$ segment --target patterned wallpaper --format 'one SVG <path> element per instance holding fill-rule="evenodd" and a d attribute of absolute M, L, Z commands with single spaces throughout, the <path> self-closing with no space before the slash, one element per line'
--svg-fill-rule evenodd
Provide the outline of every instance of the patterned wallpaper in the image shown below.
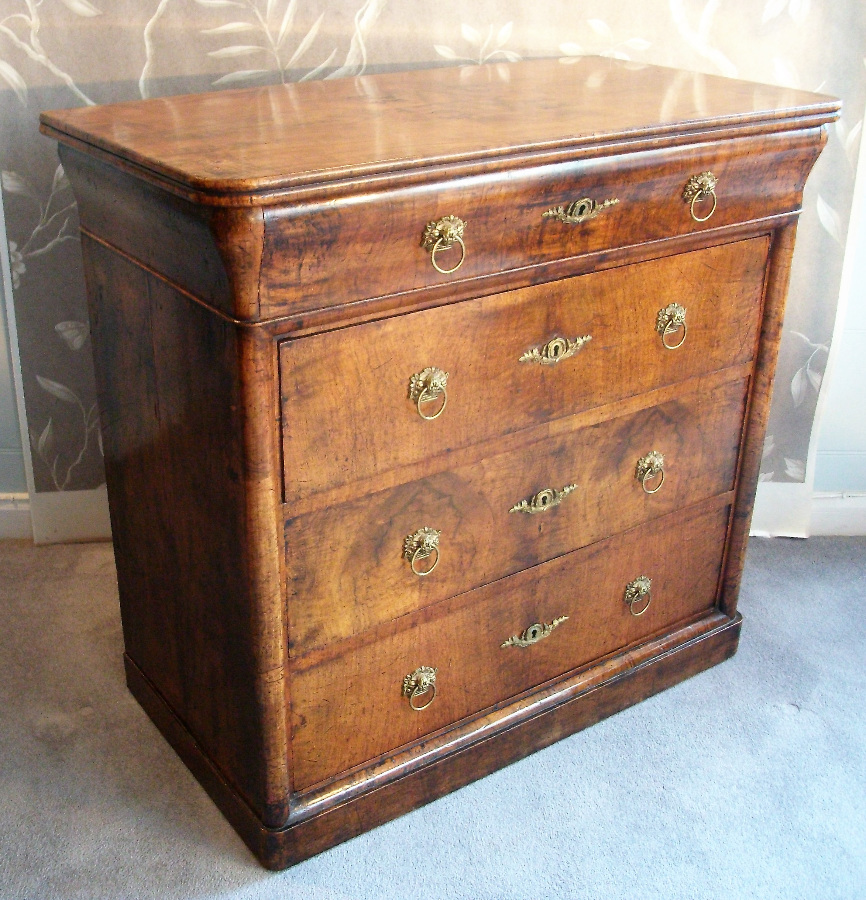
<path fill-rule="evenodd" d="M 205 90 L 423 66 L 508 62 L 534 56 L 562 57 L 563 63 L 585 54 L 599 54 L 826 92 L 844 99 L 843 114 L 807 188 L 762 476 L 765 480 L 802 481 L 814 411 L 831 336 L 866 93 L 866 5 L 860 0 L 554 0 L 532 4 L 518 0 L 418 3 L 389 0 L 0 0 L 0 162 L 29 430 L 38 491 L 89 489 L 104 481 L 74 201 L 52 142 L 37 134 L 38 113 L 44 109 Z"/>

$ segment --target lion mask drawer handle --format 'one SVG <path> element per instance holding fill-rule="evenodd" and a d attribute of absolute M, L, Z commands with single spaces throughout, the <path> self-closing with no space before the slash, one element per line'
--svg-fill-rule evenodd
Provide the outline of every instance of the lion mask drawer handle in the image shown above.
<path fill-rule="evenodd" d="M 531 362 L 543 365 L 554 365 L 573 356 L 579 351 L 592 339 L 591 335 L 583 335 L 571 339 L 558 336 L 553 337 L 545 344 L 532 347 L 526 350 L 519 358 L 519 362 Z"/>
<path fill-rule="evenodd" d="M 409 382 L 409 397 L 415 404 L 420 417 L 431 422 L 441 416 L 445 409 L 447 402 L 447 387 L 448 373 L 436 367 L 427 367 L 420 372 L 412 375 Z M 431 414 L 421 407 L 441 397 L 441 401 Z"/>
<path fill-rule="evenodd" d="M 535 514 L 544 512 L 557 506 L 570 494 L 577 489 L 577 484 L 569 484 L 558 490 L 550 488 L 543 489 L 530 498 L 521 500 L 509 509 L 509 512 L 521 512 L 529 514 Z"/>
<path fill-rule="evenodd" d="M 537 643 L 550 635 L 559 625 L 568 620 L 569 616 L 561 616 L 556 618 L 548 624 L 536 623 L 530 626 L 519 635 L 515 635 L 510 637 L 500 645 L 501 648 L 512 647 L 510 646 L 523 648 L 531 646 Z"/>
<path fill-rule="evenodd" d="M 715 191 L 718 181 L 711 171 L 707 171 L 689 178 L 684 188 L 682 196 L 685 203 L 689 203 L 690 214 L 694 221 L 701 223 L 707 221 L 715 212 L 717 204 L 717 197 Z M 708 213 L 704 216 L 697 215 L 695 210 L 696 204 L 702 203 L 712 197 L 712 205 Z"/>
<path fill-rule="evenodd" d="M 656 331 L 660 334 L 663 345 L 667 350 L 674 350 L 682 346 L 686 338 L 687 333 L 686 318 L 686 308 L 676 303 L 671 303 L 665 308 L 658 311 L 656 323 Z M 682 334 L 676 343 L 669 343 L 669 336 L 675 334 L 681 330 Z"/>
<path fill-rule="evenodd" d="M 436 696 L 436 676 L 439 669 L 427 666 L 421 666 L 413 672 L 405 676 L 402 685 L 402 695 L 408 698 L 410 707 L 416 711 L 421 711 L 427 708 L 432 703 Z M 429 698 L 420 705 L 416 704 L 417 699 L 429 693 Z"/>
<path fill-rule="evenodd" d="M 403 547 L 403 557 L 409 562 L 413 573 L 419 577 L 424 577 L 432 573 L 437 566 L 440 558 L 439 544 L 441 531 L 425 526 L 414 533 L 406 536 Z M 426 569 L 419 568 L 419 563 L 433 556 L 432 564 Z"/>
<path fill-rule="evenodd" d="M 650 605 L 651 599 L 651 589 L 652 583 L 651 578 L 645 575 L 642 575 L 627 584 L 625 590 L 624 599 L 630 611 L 633 616 L 639 616 L 646 612 Z"/>
<path fill-rule="evenodd" d="M 432 221 L 427 224 L 422 238 L 422 247 L 431 254 L 431 261 L 434 268 L 441 274 L 450 274 L 458 270 L 464 262 L 466 250 L 463 238 L 465 232 L 466 222 L 455 216 L 447 216 L 436 221 Z M 460 259 L 452 268 L 446 269 L 441 268 L 436 260 L 437 254 L 441 251 L 450 249 L 455 243 L 459 244 L 461 251 Z"/>
<path fill-rule="evenodd" d="M 656 494 L 661 488 L 665 482 L 664 455 L 658 451 L 654 450 L 639 459 L 636 466 L 635 477 L 640 482 L 643 489 L 647 494 Z M 649 486 L 655 479 L 659 479 L 653 487 Z"/>
<path fill-rule="evenodd" d="M 598 216 L 602 211 L 619 203 L 618 198 L 612 198 L 599 203 L 591 198 L 583 198 L 564 206 L 559 206 L 546 211 L 542 214 L 542 218 L 552 218 L 567 224 L 581 224 Z"/>

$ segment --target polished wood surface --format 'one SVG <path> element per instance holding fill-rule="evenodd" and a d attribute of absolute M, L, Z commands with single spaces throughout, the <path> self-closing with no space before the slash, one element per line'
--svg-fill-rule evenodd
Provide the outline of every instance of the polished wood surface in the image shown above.
<path fill-rule="evenodd" d="M 449 179 L 413 188 L 266 209 L 265 216 L 266 243 L 262 263 L 269 273 L 261 293 L 262 314 L 295 315 L 333 305 L 511 271 L 604 250 L 649 242 L 799 210 L 806 176 L 817 155 L 814 133 L 793 137 L 779 134 L 689 147 L 631 153 L 613 169 L 604 157 L 521 170 L 504 181 L 494 173 L 469 179 Z M 426 224 L 452 214 L 465 221 L 465 260 L 454 274 L 438 274 L 420 240 Z M 718 179 L 716 209 L 706 222 L 695 223 L 682 193 L 689 177 L 710 170 Z M 619 201 L 580 225 L 564 223 L 543 213 L 582 199 Z M 456 246 L 436 257 L 441 268 L 451 268 L 461 259 Z"/>
<path fill-rule="evenodd" d="M 296 790 L 303 789 L 554 678 L 710 610 L 716 601 L 723 544 L 730 508 L 714 500 L 703 506 L 677 513 L 440 604 L 369 634 L 348 652 L 310 653 L 293 664 L 293 760 Z M 416 713 L 401 694 L 403 677 L 423 665 L 438 668 L 435 699 L 428 708 Z M 651 604 L 642 616 L 633 616 L 623 598 L 627 584 L 642 574 L 652 578 Z M 501 647 L 502 643 L 536 623 L 549 623 L 562 615 L 570 618 L 530 648 Z"/>
<path fill-rule="evenodd" d="M 750 359 L 755 351 L 768 238 L 705 250 L 464 303 L 283 343 L 281 353 L 286 503 L 318 492 L 575 412 Z M 432 365 L 449 373 L 447 408 L 436 421 L 424 421 L 407 395 L 410 377 Z M 557 336 L 571 339 L 587 335 L 593 338 L 575 356 L 551 366 L 519 361 L 524 352 Z M 656 329 L 658 311 L 674 301 L 687 308 L 688 337 L 678 350 L 666 350 Z M 322 441 L 323 422 L 340 425 L 328 428 L 328 441 Z"/>
<path fill-rule="evenodd" d="M 251 393 L 248 383 L 273 356 L 273 346 L 259 347 L 196 305 L 185 303 L 166 284 L 84 237 L 82 242 L 87 274 L 101 422 L 126 651 L 149 675 L 156 687 L 248 804 L 270 825 L 280 824 L 288 813 L 288 775 L 282 670 L 285 643 L 280 598 L 280 557 L 273 511 L 276 444 L 265 437 L 267 417 L 249 414 L 252 400 L 267 406 L 267 384 L 276 385 L 273 372 L 264 373 L 265 386 Z"/>
<path fill-rule="evenodd" d="M 736 607 L 803 184 L 839 108 L 831 98 L 668 70 L 584 58 L 569 67 L 550 61 L 371 77 L 46 113 L 42 129 L 63 141 L 61 155 L 79 204 L 130 688 L 262 862 L 274 868 L 292 864 L 445 793 L 733 654 L 741 627 Z M 466 261 L 451 275 L 436 274 L 419 238 L 427 222 L 445 214 L 466 218 Z M 430 365 L 449 371 L 447 410 L 433 422 L 423 421 L 408 396 L 409 377 Z M 442 529 L 440 569 L 419 580 L 400 554 L 403 537 L 423 525 Z M 708 222 L 695 222 L 681 196 L 685 180 L 703 169 L 718 176 L 717 208 Z M 438 695 L 428 711 L 413 712 L 400 692 L 402 678 L 422 664 L 439 667 Z M 533 346 L 586 334 L 593 339 L 572 358 L 549 367 L 518 361 Z M 655 327 L 657 312 L 674 301 L 685 307 L 688 333 L 682 348 L 665 351 Z M 633 477 L 637 458 L 653 448 L 666 454 L 666 485 L 649 497 Z M 580 225 L 558 223 L 542 212 L 584 198 L 620 201 Z M 535 517 L 507 511 L 539 490 L 577 484 L 561 505 Z M 625 583 L 643 573 L 653 578 L 651 609 L 635 618 L 622 600 Z M 570 617 L 532 648 L 499 647 L 503 640 L 563 615 Z"/>
<path fill-rule="evenodd" d="M 765 292 L 764 309 L 759 349 L 754 368 L 753 384 L 746 416 L 737 482 L 737 496 L 728 544 L 724 589 L 719 607 L 729 615 L 734 615 L 745 559 L 746 549 L 758 481 L 773 390 L 773 381 L 779 350 L 797 225 L 791 225 L 776 232 L 771 250 L 769 278 Z"/>
<path fill-rule="evenodd" d="M 564 66 L 556 60 L 530 60 L 518 66 L 486 66 L 437 69 L 195 95 L 43 113 L 42 128 L 54 137 L 81 142 L 88 149 L 104 151 L 174 183 L 175 189 L 216 195 L 272 192 L 300 185 L 419 170 L 429 166 L 478 161 L 488 169 L 495 160 L 534 150 L 574 154 L 578 148 L 621 142 L 682 143 L 687 136 L 715 130 L 780 131 L 816 118 L 819 124 L 839 111 L 835 98 L 652 66 L 635 67 L 611 59 L 587 57 Z"/>
<path fill-rule="evenodd" d="M 297 796 L 289 821 L 280 829 L 267 829 L 239 798 L 174 713 L 131 660 L 124 657 L 129 689 L 258 859 L 267 869 L 280 870 L 298 863 L 470 783 L 730 658 L 737 650 L 742 621 L 738 613 L 732 618 L 717 614 L 674 631 L 537 692 L 533 697 L 470 722 L 428 745 L 432 752 L 403 763 L 399 756 L 355 774 L 347 789 L 337 792 L 330 785 L 309 799 Z"/>
<path fill-rule="evenodd" d="M 677 399 L 588 427 L 578 426 L 562 435 L 526 445 L 518 450 L 482 458 L 379 493 L 288 520 L 286 527 L 289 645 L 293 655 L 351 635 L 671 512 L 733 489 L 747 384 L 727 370 L 683 385 Z M 430 576 L 416 577 L 402 555 L 403 539 L 424 524 L 441 530 L 441 559 Z M 510 513 L 511 506 L 547 487 L 559 489 L 574 482 L 578 487 L 557 507 L 538 514 Z M 637 460 L 653 449 L 664 453 L 666 479 L 657 494 L 647 494 L 635 476 Z"/>

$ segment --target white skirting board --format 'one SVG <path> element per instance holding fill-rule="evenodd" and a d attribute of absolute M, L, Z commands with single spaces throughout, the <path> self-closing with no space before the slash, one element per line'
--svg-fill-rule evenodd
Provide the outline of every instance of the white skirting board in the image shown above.
<path fill-rule="evenodd" d="M 805 484 L 777 482 L 761 482 L 758 486 L 751 526 L 750 534 L 765 537 L 808 537 L 810 533 L 812 489 Z"/>
<path fill-rule="evenodd" d="M 29 495 L 25 493 L 1 493 L 0 498 L 0 540 L 19 539 L 31 539 L 33 533 Z"/>
<path fill-rule="evenodd" d="M 91 490 L 64 492 L 37 493 L 30 496 L 33 526 L 33 539 L 36 544 L 44 544 L 111 540 L 111 531 L 106 488 L 104 486 Z"/>
<path fill-rule="evenodd" d="M 759 484 L 750 533 L 754 535 L 768 537 L 798 537 L 842 535 L 857 536 L 866 535 L 866 493 L 829 493 L 815 492 L 806 484 L 766 482 Z"/>
<path fill-rule="evenodd" d="M 815 492 L 812 503 L 811 535 L 838 535 L 861 536 L 866 535 L 866 493 L 823 493 Z"/>

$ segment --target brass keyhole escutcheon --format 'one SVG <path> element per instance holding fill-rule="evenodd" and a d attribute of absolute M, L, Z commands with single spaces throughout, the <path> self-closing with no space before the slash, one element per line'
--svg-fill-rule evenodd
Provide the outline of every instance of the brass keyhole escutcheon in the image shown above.
<path fill-rule="evenodd" d="M 651 599 L 651 589 L 652 583 L 651 578 L 645 575 L 642 575 L 627 584 L 625 591 L 624 599 L 632 615 L 637 617 L 642 615 L 646 612 L 650 605 Z"/>
<path fill-rule="evenodd" d="M 464 262 L 466 254 L 466 249 L 463 237 L 465 232 L 466 222 L 455 216 L 447 216 L 435 221 L 428 222 L 422 237 L 422 247 L 431 254 L 431 262 L 436 271 L 442 274 L 450 274 L 458 270 Z M 460 245 L 461 252 L 460 259 L 455 265 L 447 269 L 440 267 L 436 258 L 438 253 L 450 249 L 455 243 Z"/>
<path fill-rule="evenodd" d="M 718 181 L 711 171 L 707 171 L 689 178 L 683 190 L 683 201 L 689 203 L 690 214 L 694 221 L 701 223 L 707 221 L 715 212 L 717 205 L 717 197 L 715 191 Z M 696 205 L 701 204 L 712 198 L 712 205 L 706 215 L 700 216 L 696 214 Z"/>
<path fill-rule="evenodd" d="M 445 409 L 447 402 L 447 389 L 448 373 L 436 367 L 427 367 L 420 372 L 412 375 L 409 382 L 409 399 L 415 403 L 419 416 L 427 421 L 432 421 L 441 416 Z M 437 400 L 440 401 L 432 407 L 427 406 Z"/>
<path fill-rule="evenodd" d="M 558 490 L 550 488 L 545 488 L 529 498 L 521 500 L 510 508 L 508 512 L 521 512 L 529 514 L 535 514 L 547 511 L 557 506 L 570 494 L 577 489 L 577 484 L 569 484 Z"/>
<path fill-rule="evenodd" d="M 561 338 L 556 338 L 547 345 L 546 349 L 548 357 L 552 362 L 557 362 L 560 358 L 567 350 L 567 344 L 565 340 Z"/>
<path fill-rule="evenodd" d="M 600 203 L 588 197 L 584 197 L 565 206 L 559 206 L 546 211 L 542 214 L 542 218 L 552 218 L 563 223 L 577 225 L 595 218 L 604 210 L 619 203 L 617 198 L 608 199 Z"/>
<path fill-rule="evenodd" d="M 686 308 L 676 303 L 671 303 L 665 308 L 658 311 L 656 323 L 656 331 L 660 334 L 663 346 L 669 350 L 675 350 L 682 346 L 687 336 L 686 315 Z M 681 331 L 680 339 L 672 343 L 671 336 L 676 334 Z"/>
<path fill-rule="evenodd" d="M 501 648 L 514 647 L 519 647 L 523 648 L 531 646 L 548 637 L 559 625 L 568 620 L 569 616 L 561 616 L 556 618 L 549 623 L 534 623 L 518 635 L 513 635 L 501 644 Z"/>
<path fill-rule="evenodd" d="M 664 468 L 665 462 L 663 454 L 658 451 L 654 450 L 637 460 L 635 477 L 641 484 L 644 491 L 651 495 L 657 493 L 663 485 L 665 480 L 665 472 Z"/>
<path fill-rule="evenodd" d="M 531 362 L 548 366 L 554 365 L 575 355 L 586 344 L 593 339 L 590 335 L 578 336 L 574 338 L 567 338 L 556 335 L 545 344 L 531 347 L 519 357 L 519 362 Z"/>
<path fill-rule="evenodd" d="M 410 707 L 416 711 L 421 711 L 427 708 L 432 703 L 436 696 L 436 676 L 439 669 L 427 666 L 421 666 L 413 672 L 405 676 L 402 685 L 402 695 L 408 698 Z M 429 698 L 418 706 L 417 700 L 429 693 Z"/>
<path fill-rule="evenodd" d="M 412 572 L 419 577 L 425 577 L 431 574 L 438 565 L 440 558 L 439 544 L 441 531 L 425 526 L 414 533 L 406 536 L 403 547 L 403 558 L 409 561 Z M 432 563 L 423 568 L 424 561 L 432 558 Z"/>

